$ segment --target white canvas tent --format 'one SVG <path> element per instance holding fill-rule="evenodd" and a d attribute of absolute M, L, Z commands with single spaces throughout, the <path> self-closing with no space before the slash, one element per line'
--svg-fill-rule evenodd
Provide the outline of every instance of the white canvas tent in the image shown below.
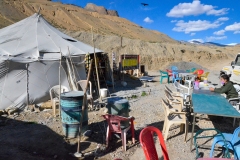
<path fill-rule="evenodd" d="M 49 99 L 49 89 L 53 86 L 59 84 L 59 69 L 60 59 L 62 65 L 60 70 L 61 80 L 61 84 L 71 88 L 70 82 L 74 81 L 71 71 L 75 73 L 76 77 L 75 80 L 86 79 L 84 60 L 85 54 L 94 52 L 93 47 L 78 41 L 61 32 L 52 26 L 39 14 L 35 13 L 35 14 L 25 19 L 0 30 L 0 110 L 10 107 L 24 108 L 28 102 L 30 104 L 35 104 L 43 102 Z M 101 50 L 95 49 L 96 52 L 102 52 Z"/>

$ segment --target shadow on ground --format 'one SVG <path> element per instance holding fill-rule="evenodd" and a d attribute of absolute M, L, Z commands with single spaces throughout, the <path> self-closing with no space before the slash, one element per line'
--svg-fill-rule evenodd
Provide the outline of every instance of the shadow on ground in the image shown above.
<path fill-rule="evenodd" d="M 0 155 L 1 159 L 12 159 L 10 160 L 19 159 L 25 159 L 23 160 L 31 159 L 48 160 L 57 159 L 66 159 L 73 160 L 78 158 L 73 157 L 69 154 L 72 150 L 73 154 L 77 148 L 74 148 L 74 151 L 70 144 L 68 144 L 64 141 L 63 137 L 57 134 L 45 125 L 38 124 L 33 122 L 26 122 L 5 118 L 0 116 Z"/>

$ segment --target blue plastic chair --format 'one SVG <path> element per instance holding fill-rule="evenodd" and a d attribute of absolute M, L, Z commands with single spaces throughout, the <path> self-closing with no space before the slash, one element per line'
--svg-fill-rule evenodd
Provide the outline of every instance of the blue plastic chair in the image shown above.
<path fill-rule="evenodd" d="M 172 83 L 174 83 L 176 81 L 182 81 L 182 79 L 183 78 L 179 77 L 179 73 L 175 71 L 172 71 Z"/>
<path fill-rule="evenodd" d="M 223 146 L 226 147 L 227 145 L 227 141 L 222 133 L 218 130 L 214 128 L 208 128 L 206 129 L 201 129 L 197 131 L 193 138 L 194 138 L 194 144 L 196 152 L 196 159 L 201 159 L 202 155 L 200 154 L 198 150 L 199 146 L 197 142 L 197 139 L 205 139 L 205 138 L 207 139 L 215 137 L 216 133 L 215 135 L 204 135 L 206 134 L 201 135 L 201 133 L 208 131 L 216 131 L 218 138 L 219 136 L 222 140 Z M 222 153 L 224 153 L 223 157 L 226 158 L 230 158 L 230 154 L 228 148 L 226 148 L 226 150 Z M 212 147 L 213 147 L 214 149 L 215 145 L 214 143 Z M 211 151 L 210 158 L 212 153 Z M 204 158 L 207 159 L 209 158 Z"/>
<path fill-rule="evenodd" d="M 188 70 L 185 70 L 189 73 L 193 73 L 196 69 L 197 68 L 192 68 Z"/>
<path fill-rule="evenodd" d="M 174 71 L 174 70 L 178 70 L 178 67 L 176 66 L 171 66 L 171 70 Z"/>
<path fill-rule="evenodd" d="M 222 133 L 224 136 L 227 142 L 228 142 L 227 147 L 229 149 L 233 151 L 234 153 L 234 159 L 236 160 L 236 159 L 238 160 L 239 159 L 240 151 L 240 127 L 239 127 L 235 129 L 233 134 L 229 133 Z M 222 137 L 218 135 L 217 134 L 214 138 L 211 149 L 210 156 L 211 157 L 213 156 L 214 146 L 217 144 L 221 146 L 224 146 L 224 142 Z"/>
<path fill-rule="evenodd" d="M 160 72 L 160 82 L 162 85 L 162 80 L 165 78 L 167 78 L 167 82 L 169 83 L 169 76 L 168 72 L 164 72 L 166 71 L 159 70 Z"/>

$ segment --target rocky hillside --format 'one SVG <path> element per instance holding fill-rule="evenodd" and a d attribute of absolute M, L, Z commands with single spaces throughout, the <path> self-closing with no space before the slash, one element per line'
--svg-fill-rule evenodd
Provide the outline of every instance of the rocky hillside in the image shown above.
<path fill-rule="evenodd" d="M 138 25 L 131 22 L 126 19 L 119 17 L 117 11 L 109 10 L 101 6 L 97 6 L 93 4 L 88 4 L 84 8 L 68 4 L 64 4 L 57 2 L 52 2 L 48 0 L 0 0 L 0 28 L 7 26 L 27 17 L 38 11 L 52 24 L 56 27 L 77 39 L 89 44 L 92 45 L 92 36 L 91 31 L 94 31 L 95 42 L 95 46 L 110 54 L 110 53 L 114 52 L 118 55 L 123 54 L 141 54 L 141 63 L 146 65 L 146 69 L 159 69 L 163 68 L 171 62 L 178 61 L 192 61 L 207 67 L 214 67 L 219 60 L 224 61 L 231 61 L 232 57 L 237 53 L 240 52 L 240 46 L 230 47 L 217 47 L 201 46 L 179 42 L 172 39 L 166 35 L 157 31 L 153 31 L 145 29 Z"/>

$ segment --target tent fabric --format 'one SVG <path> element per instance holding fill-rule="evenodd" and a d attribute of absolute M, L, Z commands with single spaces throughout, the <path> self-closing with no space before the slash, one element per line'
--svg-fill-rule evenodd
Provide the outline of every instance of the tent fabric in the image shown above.
<path fill-rule="evenodd" d="M 36 61 L 41 60 L 57 60 L 61 58 L 61 52 L 64 57 L 74 56 L 78 56 L 83 55 L 87 53 L 93 53 L 93 47 L 92 47 L 77 40 L 61 32 L 48 23 L 40 14 L 35 13 L 31 16 L 16 23 L 2 29 L 0 29 L 0 60 L 9 60 L 23 63 L 27 63 Z M 103 52 L 102 50 L 96 49 L 95 52 Z"/>
<path fill-rule="evenodd" d="M 8 108 L 8 107 L 13 108 L 18 108 L 22 109 L 28 104 L 26 103 L 33 104 L 37 104 L 46 101 L 50 99 L 49 92 L 50 88 L 54 86 L 59 84 L 59 61 L 45 61 L 29 63 L 28 68 L 25 63 L 21 63 L 10 61 L 2 61 L 0 64 L 0 72 L 2 73 L 0 79 L 0 110 Z M 66 63 L 62 61 L 61 74 L 61 85 L 64 85 L 70 89 L 69 82 L 69 74 L 65 71 L 67 70 Z M 86 75 L 85 71 L 84 64 L 75 66 L 77 72 L 77 80 L 86 79 Z M 29 98 L 29 102 L 27 102 L 27 95 Z"/>
<path fill-rule="evenodd" d="M 23 20 L 2 29 L 0 29 L 0 110 L 8 108 L 18 108 L 23 109 L 28 104 L 38 104 L 46 101 L 50 99 L 49 90 L 54 86 L 59 84 L 59 75 L 61 78 L 61 84 L 71 89 L 74 82 L 81 80 L 86 79 L 85 63 L 83 63 L 85 59 L 85 54 L 94 52 L 94 48 L 88 45 L 78 41 L 64 34 L 52 26 L 39 14 L 35 14 Z M 95 49 L 96 53 L 104 52 L 98 49 Z M 67 58 L 70 63 L 72 64 L 67 64 Z M 73 80 L 73 73 L 75 74 L 73 83 Z M 59 67 L 61 73 L 59 74 Z M 59 64 L 61 59 L 61 65 Z"/>

